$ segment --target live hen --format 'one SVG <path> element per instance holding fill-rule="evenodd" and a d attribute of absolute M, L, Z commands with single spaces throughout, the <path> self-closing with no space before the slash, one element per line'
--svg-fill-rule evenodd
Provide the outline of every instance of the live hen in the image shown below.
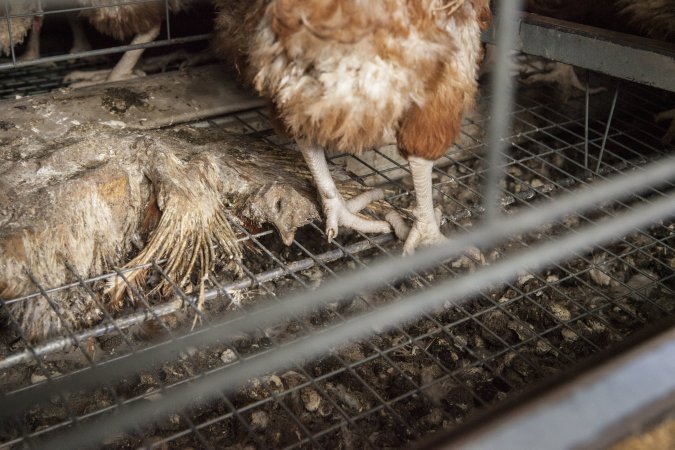
<path fill-rule="evenodd" d="M 357 154 L 394 141 L 410 165 L 416 196 L 415 220 L 404 247 L 404 253 L 412 253 L 418 246 L 434 244 L 443 240 L 433 207 L 431 175 L 434 160 L 442 156 L 458 135 L 463 113 L 472 107 L 477 87 L 476 74 L 481 55 L 480 34 L 487 26 L 491 17 L 488 0 L 255 0 L 216 0 L 218 15 L 216 23 L 216 49 L 233 63 L 244 80 L 272 102 L 275 113 L 284 130 L 295 139 L 314 178 L 323 204 L 328 240 L 334 239 L 340 225 L 369 233 L 387 232 L 392 229 L 388 222 L 367 220 L 355 214 L 358 208 L 382 195 L 378 190 L 346 201 L 340 196 L 330 175 L 324 153 L 326 149 Z"/>
<path fill-rule="evenodd" d="M 132 38 L 130 44 L 135 45 L 147 44 L 155 40 L 160 32 L 161 26 L 166 17 L 165 0 L 154 0 L 123 4 L 120 0 L 78 0 L 79 5 L 95 7 L 83 10 L 81 14 L 99 32 L 120 41 L 124 41 Z M 119 81 L 135 77 L 134 69 L 144 49 L 127 50 L 112 70 L 95 71 L 91 72 L 81 71 L 76 71 L 66 76 L 65 81 L 70 82 L 80 80 L 87 80 L 75 85 L 81 86 L 103 82 Z M 188 3 L 183 0 L 169 0 L 166 4 L 171 12 L 178 12 L 185 9 Z"/>

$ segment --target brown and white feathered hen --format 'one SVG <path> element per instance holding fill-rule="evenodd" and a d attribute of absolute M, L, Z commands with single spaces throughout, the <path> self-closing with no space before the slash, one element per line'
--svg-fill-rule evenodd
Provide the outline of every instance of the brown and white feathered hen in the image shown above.
<path fill-rule="evenodd" d="M 120 41 L 131 39 L 131 44 L 146 44 L 155 40 L 159 34 L 162 24 L 166 17 L 165 0 L 147 0 L 136 3 L 126 3 L 120 0 L 77 0 L 80 5 L 94 8 L 82 10 L 81 14 L 99 32 Z M 79 86 L 104 82 L 125 80 L 134 77 L 134 69 L 144 49 L 126 51 L 112 70 L 107 70 L 90 72 L 84 71 L 75 71 L 66 76 L 66 81 L 88 80 L 75 85 Z M 167 4 L 171 12 L 178 12 L 186 8 L 187 2 L 183 0 L 168 0 Z"/>
<path fill-rule="evenodd" d="M 0 3 L 0 55 L 10 56 L 12 47 L 22 43 L 32 29 L 32 34 L 28 45 L 21 59 L 29 60 L 39 57 L 39 31 L 41 24 L 41 16 L 37 15 L 41 11 L 41 6 L 39 0 L 10 0 L 6 3 Z M 8 16 L 7 12 L 9 12 L 9 21 Z"/>
<path fill-rule="evenodd" d="M 357 154 L 394 141 L 410 164 L 416 195 L 415 221 L 404 246 L 404 253 L 412 253 L 418 246 L 432 244 L 443 240 L 434 212 L 431 180 L 433 161 L 442 156 L 458 135 L 463 113 L 473 105 L 477 87 L 476 74 L 481 55 L 480 32 L 486 28 L 491 16 L 487 0 L 217 0 L 218 13 L 216 27 L 216 48 L 233 62 L 243 79 L 272 101 L 275 112 L 284 128 L 296 141 L 314 177 L 323 206 L 328 239 L 335 238 L 340 225 L 368 233 L 390 231 L 389 222 L 365 220 L 354 213 L 383 194 L 379 190 L 346 201 L 340 196 L 330 175 L 324 153 L 326 149 Z"/>

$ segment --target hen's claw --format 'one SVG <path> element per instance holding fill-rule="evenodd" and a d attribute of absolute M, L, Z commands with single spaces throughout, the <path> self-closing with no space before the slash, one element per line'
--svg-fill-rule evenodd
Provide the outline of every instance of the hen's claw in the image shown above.
<path fill-rule="evenodd" d="M 109 69 L 90 71 L 74 71 L 66 75 L 63 81 L 66 83 L 71 83 L 69 87 L 78 88 L 100 84 L 108 82 L 121 81 L 138 78 L 145 76 L 145 73 L 137 70 L 131 73 L 125 74 L 121 74 L 113 78 L 111 76 L 112 71 Z"/>
<path fill-rule="evenodd" d="M 403 252 L 404 256 L 414 254 L 416 249 L 445 243 L 450 240 L 440 232 L 439 228 L 442 217 L 442 213 L 440 207 L 435 207 L 434 212 L 436 223 L 436 227 L 425 225 L 417 219 L 411 228 L 397 211 L 390 211 L 385 218 L 391 225 L 398 239 L 405 241 Z M 474 246 L 470 246 L 465 249 L 462 256 L 455 260 L 461 265 L 465 265 L 471 268 L 475 267 L 476 263 L 480 265 L 484 265 L 486 260 L 481 250 Z"/>
<path fill-rule="evenodd" d="M 442 216 L 442 211 L 438 207 L 434 209 L 435 223 L 428 223 L 417 217 L 409 232 L 404 245 L 403 251 L 403 255 L 413 255 L 418 247 L 428 247 L 439 244 L 443 244 L 449 240 L 441 233 L 439 228 Z"/>
<path fill-rule="evenodd" d="M 323 148 L 299 142 L 300 149 L 314 179 L 321 199 L 326 221 L 326 234 L 330 243 L 338 234 L 338 226 L 348 227 L 366 233 L 386 233 L 392 231 L 389 223 L 385 221 L 376 221 L 363 218 L 356 214 L 370 203 L 384 198 L 384 193 L 380 190 L 375 190 L 363 193 L 347 201 L 342 198 L 331 175 L 325 156 Z"/>
<path fill-rule="evenodd" d="M 350 228 L 365 233 L 386 233 L 391 231 L 391 227 L 388 222 L 371 220 L 358 216 L 357 213 L 373 202 L 384 198 L 384 192 L 379 188 L 363 193 L 347 201 L 344 200 L 339 194 L 331 198 L 322 198 L 324 212 L 326 219 L 326 234 L 330 243 L 338 234 L 338 230 L 339 226 Z"/>

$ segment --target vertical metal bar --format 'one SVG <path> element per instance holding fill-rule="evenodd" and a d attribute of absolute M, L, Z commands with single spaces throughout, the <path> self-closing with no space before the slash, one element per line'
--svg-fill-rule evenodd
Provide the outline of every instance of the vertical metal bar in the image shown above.
<path fill-rule="evenodd" d="M 616 86 L 614 95 L 603 138 L 599 155 L 595 172 L 597 173 L 599 171 L 602 161 L 606 144 L 607 139 L 611 125 L 619 93 L 620 87 L 620 81 L 618 81 Z"/>
<path fill-rule="evenodd" d="M 497 21 L 497 35 L 495 56 L 495 72 L 492 80 L 493 102 L 491 106 L 491 120 L 488 132 L 488 151 L 487 160 L 488 166 L 485 193 L 486 216 L 489 224 L 497 220 L 500 213 L 499 192 L 499 184 L 501 177 L 501 166 L 506 145 L 501 138 L 506 135 L 510 122 L 509 114 L 512 108 L 513 98 L 513 87 L 514 81 L 511 75 L 510 53 L 518 37 L 518 16 L 523 0 L 506 0 L 500 3 Z"/>
<path fill-rule="evenodd" d="M 584 136 L 584 168 L 588 169 L 589 165 L 588 161 L 589 157 L 589 125 L 590 103 L 590 89 L 589 84 L 590 72 L 586 70 L 585 83 L 585 113 Z"/>
<path fill-rule="evenodd" d="M 165 16 L 167 35 L 167 40 L 171 40 L 171 30 L 170 17 L 170 13 L 169 0 L 165 0 L 164 2 L 165 6 Z"/>
<path fill-rule="evenodd" d="M 15 67 L 16 65 L 16 57 L 14 49 L 14 44 L 12 34 L 12 26 L 9 8 L 9 0 L 5 0 L 4 2 L 7 21 L 7 26 L 9 41 L 9 46 L 12 62 Z"/>

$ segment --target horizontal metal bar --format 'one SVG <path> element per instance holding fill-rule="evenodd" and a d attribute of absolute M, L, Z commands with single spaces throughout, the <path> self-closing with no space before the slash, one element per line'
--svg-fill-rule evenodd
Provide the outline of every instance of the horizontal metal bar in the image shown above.
<path fill-rule="evenodd" d="M 447 441 L 443 444 L 439 438 L 432 447 L 449 449 L 514 450 L 533 448 L 544 450 L 562 450 L 578 448 L 591 449 L 608 448 L 631 431 L 631 426 L 639 428 L 675 405 L 675 329 L 671 329 L 625 353 L 614 357 L 598 367 L 572 379 L 558 387 L 541 392 L 527 402 L 508 412 L 476 426 L 475 430 L 451 442 Z"/>
<path fill-rule="evenodd" d="M 675 45 L 638 36 L 626 34 L 527 13 L 520 16 L 519 39 L 514 49 L 529 54 L 539 56 L 624 79 L 675 92 Z M 494 43 L 495 30 L 490 30 L 483 35 L 485 43 Z"/>
<path fill-rule="evenodd" d="M 143 44 L 132 44 L 92 50 L 62 55 L 58 55 L 43 57 L 34 60 L 0 63 L 0 71 L 10 69 L 41 65 L 46 63 L 50 63 L 112 54 L 125 52 L 129 50 L 155 48 L 209 40 L 213 36 L 210 34 L 202 34 L 198 35 L 154 41 Z"/>

